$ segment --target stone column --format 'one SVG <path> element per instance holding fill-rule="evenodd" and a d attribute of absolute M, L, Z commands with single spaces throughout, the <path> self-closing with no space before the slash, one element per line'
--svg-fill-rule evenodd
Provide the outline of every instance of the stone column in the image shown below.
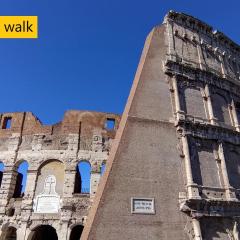
<path fill-rule="evenodd" d="M 177 79 L 175 76 L 173 79 L 173 84 L 174 94 L 175 102 L 176 110 L 177 120 L 184 120 L 185 118 L 184 111 L 181 110 L 181 103 L 179 93 L 177 81 Z"/>
<path fill-rule="evenodd" d="M 214 117 L 213 108 L 212 102 L 211 95 L 209 88 L 209 87 L 206 83 L 205 89 L 207 100 L 208 111 L 211 124 L 216 125 L 216 118 Z"/>
<path fill-rule="evenodd" d="M 200 36 L 199 38 L 199 42 L 200 44 L 197 44 L 197 48 L 199 61 L 199 65 L 201 70 L 206 70 L 206 65 L 204 59 L 201 44 L 200 46 L 201 42 Z"/>
<path fill-rule="evenodd" d="M 27 240 L 26 235 L 27 224 L 26 223 L 22 223 L 20 228 L 17 229 L 17 240 L 25 240 L 26 239 Z"/>
<path fill-rule="evenodd" d="M 234 190 L 231 186 L 229 180 L 228 172 L 227 171 L 226 162 L 224 154 L 224 143 L 220 143 L 218 153 L 219 151 L 219 157 L 221 161 L 221 166 L 223 178 L 225 191 L 226 191 L 226 196 L 227 200 L 237 200 Z"/>
<path fill-rule="evenodd" d="M 67 240 L 68 232 L 69 228 L 68 230 L 68 222 L 63 221 L 61 225 L 60 224 L 58 229 L 55 230 L 57 230 L 58 240 Z"/>
<path fill-rule="evenodd" d="M 225 52 L 223 52 L 220 56 L 219 54 L 219 58 L 221 62 L 221 68 L 223 77 L 226 78 L 227 72 L 226 68 L 225 67 Z"/>
<path fill-rule="evenodd" d="M 232 109 L 232 115 L 233 117 L 234 125 L 237 131 L 240 132 L 240 128 L 237 112 L 236 107 L 234 102 L 232 99 L 232 105 L 231 103 Z"/>
<path fill-rule="evenodd" d="M 33 234 L 30 228 L 28 227 L 27 229 L 26 227 L 25 236 L 24 240 L 31 240 L 32 236 L 30 238 L 30 234 L 33 235 Z M 31 239 L 28 239 L 29 238 Z"/>
<path fill-rule="evenodd" d="M 192 169 L 191 165 L 191 161 L 189 149 L 187 136 L 185 135 L 183 136 L 182 137 L 182 142 L 184 155 L 185 163 L 185 167 L 187 182 L 188 198 L 200 199 L 199 193 L 198 186 L 197 184 L 193 182 Z"/>
<path fill-rule="evenodd" d="M 201 231 L 200 224 L 198 219 L 193 218 L 192 221 L 194 232 L 195 237 L 194 240 L 202 240 L 202 236 Z"/>
<path fill-rule="evenodd" d="M 168 48 L 168 54 L 170 58 L 170 60 L 175 61 L 176 61 L 176 54 L 174 40 L 173 24 L 173 23 L 170 19 L 167 21 L 167 25 L 168 39 L 168 43 L 169 41 Z"/>

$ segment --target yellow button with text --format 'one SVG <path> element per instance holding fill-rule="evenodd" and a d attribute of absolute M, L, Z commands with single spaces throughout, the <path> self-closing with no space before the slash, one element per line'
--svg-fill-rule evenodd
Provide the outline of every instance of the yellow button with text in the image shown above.
<path fill-rule="evenodd" d="M 0 16 L 0 38 L 38 38 L 38 17 L 36 16 Z"/>

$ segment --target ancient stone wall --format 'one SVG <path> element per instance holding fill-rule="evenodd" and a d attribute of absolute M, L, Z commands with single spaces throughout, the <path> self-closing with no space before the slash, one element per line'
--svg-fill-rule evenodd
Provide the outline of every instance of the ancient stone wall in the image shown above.
<path fill-rule="evenodd" d="M 190 220 L 194 234 L 190 234 L 190 239 L 238 239 L 239 229 L 238 230 L 240 205 L 239 198 L 239 186 L 238 182 L 240 177 L 238 151 L 240 144 L 239 123 L 240 119 L 238 109 L 240 98 L 240 47 L 222 33 L 213 30 L 210 26 L 199 20 L 187 15 L 171 12 L 165 18 L 168 46 L 168 51 L 164 65 L 164 70 L 167 75 L 175 101 L 174 107 L 175 125 L 182 142 L 182 148 L 185 164 L 187 193 L 181 193 L 182 198 L 180 202 L 180 209 L 193 219 Z M 190 231 L 191 227 L 186 227 Z"/>
<path fill-rule="evenodd" d="M 191 16 L 171 11 L 165 17 L 163 25 L 155 27 L 147 38 L 129 98 L 122 119 L 116 139 L 116 145 L 110 153 L 109 165 L 90 213 L 87 224 L 83 233 L 83 239 L 93 240 L 114 239 L 122 239 L 123 232 L 125 239 L 155 239 L 177 240 L 190 239 L 198 240 L 229 239 L 239 239 L 240 207 L 239 188 L 240 170 L 239 172 L 240 122 L 240 47 L 221 32 L 215 31 L 207 24 Z M 136 207 L 132 199 L 138 199 Z M 151 209 L 147 207 L 152 198 Z M 113 195 L 119 195 L 116 202 Z M 135 206 L 139 211 L 136 215 Z"/>
<path fill-rule="evenodd" d="M 86 219 L 100 180 L 102 164 L 106 163 L 108 156 L 120 119 L 120 115 L 96 112 L 82 111 L 67 111 L 62 121 L 56 124 L 49 126 L 43 125 L 31 112 L 5 113 L 0 114 L 0 160 L 4 165 L 3 175 L 1 183 L 0 194 L 0 239 L 9 239 L 16 234 L 18 240 L 22 239 L 36 239 L 34 233 L 39 227 L 49 225 L 53 227 L 56 231 L 59 239 L 70 239 L 71 233 L 76 226 L 84 226 Z M 91 165 L 91 176 L 89 189 L 81 189 L 81 173 L 78 172 L 78 164 L 85 161 Z M 17 179 L 21 182 L 21 174 L 18 173 L 18 167 L 24 160 L 28 163 L 27 179 L 25 191 L 21 193 L 21 185 L 18 186 Z M 107 125 L 111 122 L 110 126 Z"/>

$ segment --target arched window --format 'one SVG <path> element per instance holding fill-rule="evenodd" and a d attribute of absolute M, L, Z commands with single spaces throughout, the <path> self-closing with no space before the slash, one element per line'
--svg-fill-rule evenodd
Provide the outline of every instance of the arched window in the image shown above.
<path fill-rule="evenodd" d="M 52 176 L 55 180 L 54 187 L 57 194 L 61 196 L 63 192 L 64 178 L 64 171 L 65 167 L 63 163 L 61 161 L 57 160 L 51 160 L 44 162 L 40 167 L 38 171 L 37 185 L 36 186 L 35 196 L 41 194 L 44 190 L 46 181 L 48 181 L 49 177 Z"/>
<path fill-rule="evenodd" d="M 77 166 L 76 172 L 75 185 L 74 189 L 74 193 L 90 193 L 90 181 L 91 171 L 91 167 L 90 163 L 85 161 L 81 161 Z"/>
<path fill-rule="evenodd" d="M 38 174 L 35 192 L 33 208 L 33 211 L 39 213 L 59 213 L 61 206 L 61 198 L 63 194 L 63 190 L 65 174 L 65 165 L 61 161 L 57 160 L 48 160 L 43 163 L 38 170 Z"/>
<path fill-rule="evenodd" d="M 1 187 L 3 176 L 4 169 L 4 165 L 1 161 L 0 164 L 0 187 Z"/>
<path fill-rule="evenodd" d="M 101 166 L 101 176 L 104 174 L 106 166 L 106 163 L 104 161 Z"/>
<path fill-rule="evenodd" d="M 70 238 L 70 240 L 79 240 L 82 234 L 83 228 L 85 228 L 81 225 L 76 225 L 76 227 L 75 225 L 71 231 Z"/>
<path fill-rule="evenodd" d="M 15 198 L 23 197 L 25 191 L 27 176 L 28 167 L 28 163 L 25 161 L 23 161 L 18 167 L 17 171 L 16 182 L 15 188 L 13 196 Z"/>
<path fill-rule="evenodd" d="M 17 239 L 17 235 L 16 230 L 17 232 L 16 228 L 12 227 L 8 227 L 6 233 L 5 238 L 3 239 L 8 240 L 16 240 Z"/>
<path fill-rule="evenodd" d="M 58 240 L 58 237 L 55 228 L 49 225 L 42 225 L 38 227 L 37 227 L 29 236 L 28 240 Z"/>

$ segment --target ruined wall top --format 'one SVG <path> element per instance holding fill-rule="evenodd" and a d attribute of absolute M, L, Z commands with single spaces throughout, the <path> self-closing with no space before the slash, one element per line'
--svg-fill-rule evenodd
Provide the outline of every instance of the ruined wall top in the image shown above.
<path fill-rule="evenodd" d="M 187 75 L 191 72 L 195 74 L 197 70 L 210 73 L 218 77 L 221 82 L 227 81 L 235 84 L 239 86 L 240 84 L 240 46 L 222 33 L 213 29 L 212 27 L 200 20 L 186 14 L 171 11 L 165 16 L 164 23 L 167 29 L 167 43 L 169 46 L 167 60 L 165 66 L 172 68 L 171 71 L 175 73 L 182 70 L 177 69 L 176 64 L 181 65 L 181 67 L 189 68 Z M 174 62 L 176 66 L 172 66 Z"/>
<path fill-rule="evenodd" d="M 216 39 L 223 44 L 226 45 L 234 51 L 236 51 L 240 54 L 240 46 L 223 33 L 218 30 L 214 30 L 213 27 L 203 21 L 196 18 L 190 15 L 183 13 L 176 12 L 171 10 L 165 17 L 164 20 L 164 24 L 167 20 L 171 20 L 181 25 L 192 29 L 193 30 L 203 33 L 212 37 Z"/>
<path fill-rule="evenodd" d="M 46 125 L 42 124 L 40 120 L 31 112 L 20 112 L 4 113 L 0 113 L 0 138 L 4 138 L 14 136 L 39 135 L 43 134 L 48 135 L 78 134 L 82 134 L 84 130 L 85 135 L 93 131 L 100 131 L 111 138 L 115 137 L 114 136 L 120 120 L 120 116 L 116 114 L 88 111 L 83 111 L 71 110 L 65 112 L 63 119 L 61 122 L 51 125 Z M 114 126 L 110 129 L 107 125 L 107 121 L 112 121 Z"/>

